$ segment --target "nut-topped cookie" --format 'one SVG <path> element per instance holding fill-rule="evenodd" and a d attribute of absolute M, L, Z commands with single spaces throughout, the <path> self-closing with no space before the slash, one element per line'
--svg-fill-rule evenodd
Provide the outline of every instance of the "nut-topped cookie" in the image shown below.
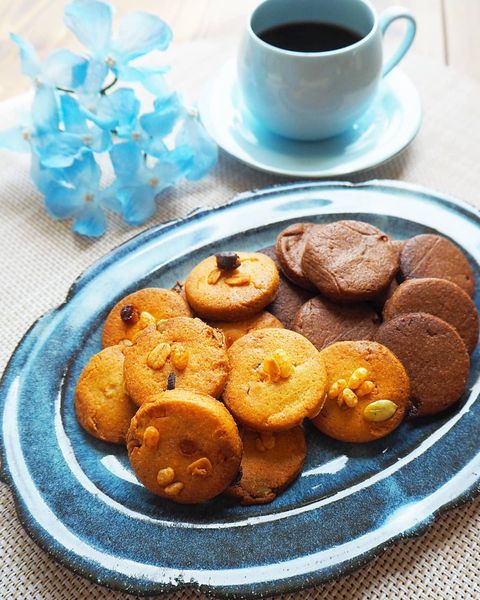
<path fill-rule="evenodd" d="M 228 348 L 238 339 L 244 335 L 258 329 L 271 328 L 283 328 L 282 323 L 270 313 L 266 311 L 262 311 L 261 313 L 243 321 L 231 322 L 210 322 L 209 325 L 214 328 L 221 330 L 225 336 L 226 343 Z"/>
<path fill-rule="evenodd" d="M 472 353 L 478 343 L 479 329 L 479 319 L 477 310 L 470 296 L 461 288 L 452 282 L 445 279 L 429 278 L 405 280 L 395 291 L 385 305 L 383 313 L 385 322 L 401 314 L 422 312 L 436 316 L 453 326 L 457 331 L 466 345 L 468 352 Z"/>
<path fill-rule="evenodd" d="M 175 389 L 155 395 L 152 401 L 142 406 L 132 420 L 127 437 L 127 445 L 130 462 L 138 478 L 149 490 L 158 495 L 183 504 L 204 502 L 218 495 L 228 486 L 238 473 L 242 454 L 242 443 L 234 419 L 222 404 L 213 398 L 192 391 Z"/>
<path fill-rule="evenodd" d="M 166 390 L 169 383 L 169 377 L 173 373 L 175 377 L 175 387 L 185 389 L 190 389 L 215 397 L 221 394 L 228 376 L 229 366 L 224 335 L 218 330 L 212 328 L 197 318 L 178 317 L 158 322 L 157 327 L 151 327 L 138 336 L 135 344 L 125 349 L 125 385 L 133 401 L 139 406 L 148 400 L 151 395 Z"/>
<path fill-rule="evenodd" d="M 189 303 L 197 315 L 208 320 L 219 321 L 240 321 L 251 317 L 260 311 L 274 299 L 278 288 L 279 276 L 277 268 L 273 261 L 262 253 L 230 252 L 215 255 L 204 260 L 195 267 L 188 276 L 185 283 L 185 291 Z"/>
<path fill-rule="evenodd" d="M 327 377 L 327 399 L 320 413 L 313 420 L 313 424 L 323 433 L 343 442 L 368 442 L 386 436 L 400 425 L 409 406 L 409 394 L 410 388 L 408 375 L 400 360 L 386 347 L 371 341 L 343 341 L 331 345 L 319 352 L 326 365 Z"/>
<path fill-rule="evenodd" d="M 159 319 L 166 319 L 179 316 L 191 316 L 191 311 L 181 294 L 162 288 L 145 288 L 128 295 L 118 302 L 110 312 L 105 323 L 102 336 L 102 343 L 103 347 L 117 344 L 125 340 L 133 341 L 138 334 L 148 326 L 155 325 Z"/>
<path fill-rule="evenodd" d="M 342 302 L 353 302 L 372 299 L 377 296 L 390 285 L 399 267 L 398 252 L 387 235 L 372 225 L 361 221 L 345 220 L 323 225 L 315 226 L 310 229 L 302 259 L 302 268 L 304 273 L 323 295 L 332 300 Z"/>
<path fill-rule="evenodd" d="M 309 232 L 314 225 L 310 223 L 295 223 L 282 230 L 277 237 L 275 247 L 276 254 L 283 273 L 290 281 L 303 288 L 314 291 L 315 287 L 304 274 L 302 267 L 302 258 L 306 242 Z"/>
<path fill-rule="evenodd" d="M 326 374 L 323 362 L 314 346 L 304 337 L 292 331 L 284 329 L 261 329 L 243 336 L 232 345 L 228 351 L 231 369 L 223 397 L 225 404 L 240 423 L 257 431 L 280 431 L 289 429 L 302 423 L 303 419 L 308 416 L 312 417 L 318 413 L 324 401 L 326 381 Z"/>
<path fill-rule="evenodd" d="M 421 234 L 406 241 L 400 253 L 400 270 L 404 279 L 421 278 L 428 277 L 446 279 L 456 284 L 473 298 L 475 289 L 475 279 L 473 271 L 467 259 L 460 249 L 452 242 L 443 236 L 432 234 Z"/>
<path fill-rule="evenodd" d="M 75 396 L 75 409 L 78 420 L 84 429 L 96 438 L 113 443 L 124 443 L 126 434 L 131 420 L 137 409 L 125 391 L 123 374 L 124 364 L 124 347 L 116 346 L 110 346 L 91 357 L 81 374 L 77 384 Z"/>
<path fill-rule="evenodd" d="M 372 306 L 367 303 L 363 303 L 344 305 L 333 303 L 321 297 L 317 296 L 304 304 L 296 314 L 293 324 L 293 330 L 301 334 L 311 341 L 315 346 L 319 350 L 335 342 L 347 340 L 374 340 L 381 319 Z"/>
<path fill-rule="evenodd" d="M 459 400 L 466 386 L 470 364 L 468 352 L 457 331 L 449 324 L 435 316 L 425 313 L 409 313 L 397 316 L 381 325 L 377 334 L 377 340 L 389 348 L 404 364 L 411 382 L 412 416 L 426 416 L 436 414 L 446 409 Z"/>
<path fill-rule="evenodd" d="M 297 477 L 302 467 L 307 451 L 304 433 L 302 427 L 296 427 L 287 431 L 279 432 L 255 432 L 251 430 L 244 430 L 241 434 L 243 446 L 243 454 L 240 469 L 241 474 L 238 480 L 226 489 L 226 494 L 237 499 L 243 505 L 264 504 L 270 502 Z"/>

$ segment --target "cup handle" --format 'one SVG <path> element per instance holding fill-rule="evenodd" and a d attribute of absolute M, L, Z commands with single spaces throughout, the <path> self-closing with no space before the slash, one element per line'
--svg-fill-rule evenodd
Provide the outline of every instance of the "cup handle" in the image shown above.
<path fill-rule="evenodd" d="M 385 35 L 387 29 L 396 19 L 405 19 L 407 22 L 407 30 L 403 39 L 399 46 L 393 54 L 386 62 L 383 67 L 382 73 L 382 77 L 385 77 L 402 59 L 410 47 L 414 39 L 416 31 L 416 22 L 414 16 L 408 9 L 401 7 L 394 6 L 385 10 L 381 15 L 379 21 L 379 25 L 382 35 Z"/>

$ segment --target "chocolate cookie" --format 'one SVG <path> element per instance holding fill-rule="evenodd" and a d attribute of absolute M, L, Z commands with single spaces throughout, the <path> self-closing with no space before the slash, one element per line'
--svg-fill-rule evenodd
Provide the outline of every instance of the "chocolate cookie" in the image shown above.
<path fill-rule="evenodd" d="M 449 240 L 439 235 L 429 234 L 422 234 L 407 240 L 400 254 L 400 270 L 404 279 L 423 278 L 429 277 L 446 279 L 456 284 L 473 297 L 475 288 L 475 280 L 473 272 L 467 259 L 458 247 Z"/>
<path fill-rule="evenodd" d="M 301 263 L 305 246 L 309 231 L 314 225 L 310 223 L 296 223 L 289 226 L 280 233 L 276 239 L 275 250 L 282 271 L 287 278 L 297 285 L 308 290 L 315 290 L 315 287 L 304 274 Z"/>
<path fill-rule="evenodd" d="M 380 322 L 380 318 L 373 307 L 366 303 L 351 305 L 339 305 L 317 296 L 304 304 L 297 313 L 293 323 L 293 330 L 301 334 L 314 344 L 318 350 L 339 341 L 350 340 L 374 340 Z"/>
<path fill-rule="evenodd" d="M 402 361 L 410 378 L 411 386 L 412 416 L 433 415 L 446 409 L 459 399 L 465 388 L 469 372 L 470 362 L 466 347 L 456 330 L 450 325 L 437 317 L 424 313 L 409 313 L 395 318 L 382 324 L 377 332 L 377 341 L 386 346 Z"/>
<path fill-rule="evenodd" d="M 430 278 L 407 280 L 398 287 L 384 307 L 384 320 L 390 320 L 400 314 L 416 312 L 423 312 L 439 317 L 454 327 L 462 338 L 469 352 L 473 352 L 478 341 L 479 329 L 478 313 L 473 302 L 466 292 L 450 281 L 442 279 Z"/>
<path fill-rule="evenodd" d="M 398 270 L 398 252 L 386 234 L 370 224 L 358 221 L 346 220 L 311 228 L 306 243 L 302 261 L 302 267 L 305 274 L 325 296 L 333 300 L 343 302 L 353 302 L 372 299 L 388 287 Z"/>
<path fill-rule="evenodd" d="M 279 285 L 276 298 L 267 308 L 269 312 L 275 316 L 286 328 L 291 329 L 295 315 L 304 303 L 317 293 L 298 287 L 285 277 L 281 271 L 279 272 Z M 279 271 L 281 267 L 277 258 L 274 246 L 257 251 L 268 256 L 276 263 Z"/>

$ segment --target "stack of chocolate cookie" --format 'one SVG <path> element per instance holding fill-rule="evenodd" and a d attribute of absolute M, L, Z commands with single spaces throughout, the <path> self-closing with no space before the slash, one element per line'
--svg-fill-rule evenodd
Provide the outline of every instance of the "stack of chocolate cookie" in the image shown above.
<path fill-rule="evenodd" d="M 419 416 L 432 415 L 444 410 L 456 402 L 464 391 L 470 366 L 469 355 L 476 347 L 479 330 L 477 310 L 472 299 L 475 288 L 474 274 L 467 259 L 456 245 L 442 236 L 430 234 L 416 236 L 406 241 L 391 240 L 385 233 L 367 223 L 346 220 L 327 224 L 297 223 L 288 227 L 278 235 L 275 247 L 261 250 L 275 260 L 281 272 L 279 293 L 269 309 L 281 322 L 309 339 L 320 350 L 343 340 L 374 340 L 390 348 L 406 367 L 411 383 L 411 414 Z"/>

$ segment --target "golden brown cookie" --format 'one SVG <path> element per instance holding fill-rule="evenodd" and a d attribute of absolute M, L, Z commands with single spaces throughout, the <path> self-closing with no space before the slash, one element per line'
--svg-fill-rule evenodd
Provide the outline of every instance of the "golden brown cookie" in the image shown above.
<path fill-rule="evenodd" d="M 269 328 L 283 328 L 282 323 L 270 313 L 266 311 L 264 311 L 251 318 L 236 322 L 209 322 L 210 326 L 221 330 L 225 336 L 227 347 L 228 348 L 238 339 L 244 335 L 258 329 Z"/>
<path fill-rule="evenodd" d="M 340 441 L 353 442 L 369 442 L 387 435 L 399 426 L 404 417 L 409 406 L 410 383 L 406 371 L 402 364 L 389 349 L 373 341 L 342 341 L 327 347 L 320 352 L 325 363 L 328 377 L 327 399 L 319 414 L 312 422 L 322 432 Z"/>
<path fill-rule="evenodd" d="M 229 485 L 238 472 L 242 454 L 242 443 L 235 422 L 223 404 L 212 398 L 192 391 L 176 389 L 157 394 L 152 401 L 142 406 L 132 420 L 127 439 L 129 459 L 138 478 L 150 491 L 163 497 L 184 504 L 205 502 L 219 494 Z"/>
<path fill-rule="evenodd" d="M 259 253 L 239 253 L 225 253 L 209 257 L 197 265 L 188 276 L 185 283 L 185 289 L 188 302 L 196 314 L 206 319 L 216 321 L 240 321 L 251 317 L 260 311 L 274 299 L 278 289 L 279 275 L 275 263 L 266 255 Z M 233 254 L 237 259 L 223 260 L 222 257 Z"/>
<path fill-rule="evenodd" d="M 308 340 L 299 334 L 285 329 L 260 329 L 242 337 L 233 344 L 229 350 L 231 370 L 223 396 L 224 402 L 237 420 L 245 426 L 258 431 L 283 431 L 300 424 L 306 416 L 313 417 L 319 412 L 324 400 L 326 384 L 326 373 L 324 364 L 317 350 Z"/>
<path fill-rule="evenodd" d="M 287 431 L 274 433 L 268 432 L 259 433 L 251 430 L 244 430 L 241 435 L 243 446 L 243 455 L 240 467 L 240 479 L 225 490 L 226 494 L 239 500 L 242 505 L 264 504 L 270 502 L 297 477 L 302 467 L 307 451 L 304 433 L 302 427 L 296 427 Z"/>
<path fill-rule="evenodd" d="M 179 293 L 170 290 L 159 288 L 145 288 L 126 296 L 116 304 L 107 317 L 104 327 L 102 338 L 103 347 L 117 344 L 125 339 L 133 341 L 140 331 L 150 325 L 154 324 L 160 319 L 165 319 L 180 316 L 191 316 L 191 312 L 186 302 Z"/>
<path fill-rule="evenodd" d="M 124 443 L 126 434 L 131 420 L 137 409 L 125 391 L 123 377 L 124 359 L 123 348 L 119 346 L 111 346 L 94 355 L 83 369 L 77 384 L 75 398 L 75 408 L 78 420 L 84 429 L 96 438 L 113 443 Z"/>
<path fill-rule="evenodd" d="M 197 318 L 178 317 L 159 322 L 157 328 L 151 327 L 138 336 L 135 344 L 125 349 L 125 365 L 124 369 L 126 389 L 136 404 L 140 406 L 153 394 L 166 390 L 169 376 L 173 372 L 175 376 L 175 387 L 194 390 L 201 393 L 217 397 L 222 393 L 229 371 L 229 366 L 224 336 L 221 332 L 212 328 Z"/>

